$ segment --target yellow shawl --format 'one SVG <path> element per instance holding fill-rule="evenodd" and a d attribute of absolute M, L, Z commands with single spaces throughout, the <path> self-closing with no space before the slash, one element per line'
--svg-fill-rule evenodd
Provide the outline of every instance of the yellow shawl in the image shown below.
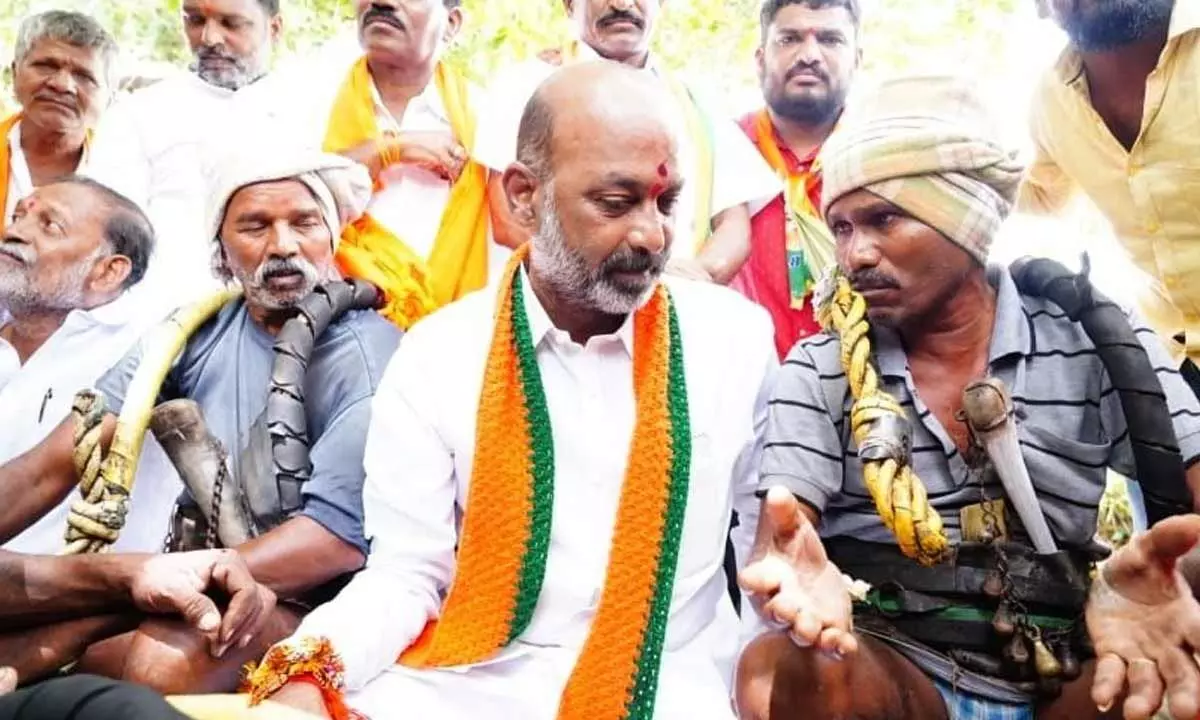
<path fill-rule="evenodd" d="M 8 136 L 14 125 L 21 119 L 21 114 L 18 112 L 0 122 L 0 213 L 6 214 L 11 168 L 11 153 L 8 142 Z M 8 224 L 9 217 L 0 217 L 0 230 Z"/>
<path fill-rule="evenodd" d="M 441 226 L 428 260 L 419 257 L 405 242 L 366 214 L 344 231 L 336 255 L 343 273 L 373 282 L 385 291 L 389 299 L 382 313 L 400 327 L 407 328 L 428 313 L 486 284 L 488 260 L 487 170 L 472 160 L 468 160 L 454 185 L 442 217 Z M 323 146 L 326 151 L 341 152 L 381 136 L 372 93 L 372 81 L 365 57 L 355 63 L 334 101 Z M 469 82 L 442 62 L 434 70 L 434 80 L 448 115 L 454 135 L 471 155 L 476 120 L 468 105 Z"/>

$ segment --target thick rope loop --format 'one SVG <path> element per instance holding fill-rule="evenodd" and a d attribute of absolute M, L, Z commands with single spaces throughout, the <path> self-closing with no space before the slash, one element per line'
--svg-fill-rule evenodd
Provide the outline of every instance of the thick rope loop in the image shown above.
<path fill-rule="evenodd" d="M 106 405 L 102 395 L 91 389 L 78 392 L 71 407 L 74 421 L 74 440 L 73 462 L 78 479 L 81 497 L 72 503 L 67 522 L 65 555 L 103 552 L 118 538 L 128 512 L 128 492 L 122 487 L 105 481 L 101 475 L 103 456 L 101 445 L 102 423 Z"/>
<path fill-rule="evenodd" d="M 840 359 L 855 401 L 850 410 L 851 428 L 857 447 L 891 448 L 876 458 L 859 457 L 863 465 L 864 481 L 884 525 L 894 534 L 903 553 L 924 565 L 932 565 L 942 560 L 950 549 L 940 515 L 930 505 L 925 487 L 912 470 L 910 448 L 908 443 L 909 421 L 903 409 L 893 397 L 881 390 L 878 374 L 871 360 L 870 328 L 867 319 L 867 305 L 862 295 L 852 290 L 846 278 L 841 275 L 825 279 L 819 292 L 818 319 L 824 328 L 837 333 L 841 342 Z"/>

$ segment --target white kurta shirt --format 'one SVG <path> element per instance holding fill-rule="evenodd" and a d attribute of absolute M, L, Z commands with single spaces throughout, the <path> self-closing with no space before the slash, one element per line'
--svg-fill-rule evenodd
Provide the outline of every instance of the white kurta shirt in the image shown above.
<path fill-rule="evenodd" d="M 0 428 L 0 465 L 36 446 L 68 416 L 77 391 L 93 386 L 97 379 L 123 356 L 147 328 L 144 315 L 135 309 L 136 298 L 128 293 L 113 302 L 91 310 L 74 310 L 67 315 L 61 327 L 21 366 L 14 348 L 0 337 Z M 183 487 L 166 457 L 154 442 L 145 443 L 138 478 L 147 478 L 135 484 L 126 525 L 113 549 L 128 552 L 154 552 L 162 550 L 173 506 Z M 6 550 L 37 554 L 56 554 L 63 548 L 68 512 L 79 491 L 75 491 L 42 518 L 3 546 Z M 0 316 L 0 327 L 9 322 L 8 315 Z"/>
<path fill-rule="evenodd" d="M 451 184 L 430 171 L 411 165 L 391 165 L 382 174 L 383 187 L 372 198 L 368 211 L 384 228 L 403 241 L 419 256 L 427 260 L 431 255 L 451 193 Z M 294 67 L 279 81 L 291 87 L 299 102 L 290 104 L 287 118 L 278 112 L 272 113 L 275 124 L 288 125 L 288 132 L 297 134 L 296 141 L 308 147 L 322 147 L 335 100 L 350 71 L 350 65 L 338 72 L 318 71 L 305 65 L 305 73 Z M 375 85 L 371 87 L 377 125 L 381 131 L 400 133 L 436 132 L 452 135 L 453 131 L 446 108 L 435 83 L 431 81 L 419 95 L 410 100 L 399 122 L 385 105 Z M 489 241 L 489 277 L 495 276 L 503 267 L 512 251 Z M 480 100 L 481 90 L 472 85 L 469 103 L 477 109 L 487 104 Z M 321 89 L 301 88 L 296 83 L 312 84 L 311 73 L 319 72 Z M 460 142 L 469 149 L 474 138 L 459 138 Z M 485 125 L 481 116 L 477 126 L 481 128 Z"/>
<path fill-rule="evenodd" d="M 17 202 L 32 193 L 34 186 L 31 173 L 20 140 L 21 122 L 17 121 L 10 129 L 6 139 L 9 149 L 9 166 L 7 196 L 3 214 L 0 218 L 0 230 L 11 223 Z M 83 172 L 87 162 L 89 151 L 85 144 L 84 153 L 75 172 Z"/>
<path fill-rule="evenodd" d="M 454 575 L 456 541 L 474 462 L 476 412 L 493 325 L 494 285 L 444 309 L 412 328 L 391 362 L 376 394 L 364 460 L 367 472 L 363 506 L 372 547 L 367 566 L 335 600 L 309 615 L 297 635 L 328 636 L 345 662 L 351 704 L 375 718 L 391 717 L 398 704 L 412 717 L 553 719 L 563 688 L 591 624 L 601 594 L 635 419 L 632 372 L 633 323 L 581 346 L 555 327 L 531 290 L 525 291 L 526 305 L 552 426 L 556 463 L 552 535 L 541 596 L 527 632 L 490 662 L 468 668 L 414 671 L 392 664 L 438 609 Z M 738 646 L 738 627 L 722 567 L 731 511 L 736 506 L 743 519 L 735 544 L 743 559 L 758 512 L 754 492 L 769 380 L 776 366 L 770 321 L 763 311 L 725 288 L 672 278 L 668 282 L 674 296 L 683 340 L 693 450 L 688 505 L 674 587 L 658 697 L 658 717 L 732 718 L 728 691 Z"/>
<path fill-rule="evenodd" d="M 747 204 L 753 216 L 782 191 L 781 182 L 736 124 L 689 87 L 702 110 L 711 122 L 713 161 L 713 182 L 711 190 L 711 217 L 738 205 Z M 501 172 L 515 161 L 518 129 L 525 106 L 540 84 L 556 71 L 556 67 L 535 59 L 517 64 L 498 73 L 489 86 L 487 97 L 488 105 L 482 116 L 488 120 L 480 124 L 477 133 L 475 154 L 479 161 L 494 171 Z M 678 200 L 675 212 L 675 242 L 672 247 L 672 254 L 683 258 L 695 255 L 694 228 L 698 195 L 694 184 L 698 163 L 697 150 L 688 129 L 686 112 L 665 81 L 663 92 L 672 98 L 671 130 L 676 139 L 678 164 L 686 185 Z M 589 46 L 580 43 L 580 57 L 595 60 L 601 59 Z M 647 61 L 646 70 L 662 77 L 664 73 L 651 56 Z"/>
<path fill-rule="evenodd" d="M 266 103 L 270 79 L 263 79 L 237 92 L 208 84 L 192 72 L 165 79 L 116 103 L 104 116 L 96 133 L 87 174 L 130 198 L 144 210 L 155 228 L 157 243 L 145 278 L 135 291 L 147 305 L 167 311 L 221 287 L 211 268 L 215 239 L 207 236 L 205 218 L 209 168 L 225 133 L 238 131 L 237 123 L 232 121 Z"/>

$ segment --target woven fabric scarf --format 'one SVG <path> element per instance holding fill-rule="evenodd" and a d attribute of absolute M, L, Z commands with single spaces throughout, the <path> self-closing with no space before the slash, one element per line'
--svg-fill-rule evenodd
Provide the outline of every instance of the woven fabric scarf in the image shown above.
<path fill-rule="evenodd" d="M 555 459 L 550 421 L 523 296 L 526 292 L 519 269 L 528 252 L 528 245 L 515 252 L 503 276 L 477 416 L 475 460 L 456 560 L 458 569 L 438 622 L 431 622 L 399 661 L 411 667 L 459 666 L 486 661 L 523 633 L 531 621 L 543 581 L 552 525 Z M 679 323 L 668 291 L 661 284 L 634 317 L 634 383 L 636 418 L 602 596 L 589 635 L 561 698 L 558 720 L 649 720 L 653 715 L 658 676 L 686 508 L 691 462 L 690 427 Z"/>
<path fill-rule="evenodd" d="M 486 284 L 488 259 L 487 171 L 470 158 L 452 188 L 429 259 L 418 256 L 405 242 L 366 213 L 344 231 L 335 257 L 344 274 L 372 282 L 386 292 L 389 301 L 381 313 L 404 329 L 432 311 Z M 334 101 L 323 146 L 326 151 L 341 152 L 382 136 L 377 121 L 370 74 L 365 56 L 355 63 Z M 471 155 L 476 120 L 468 105 L 469 82 L 442 62 L 434 70 L 434 80 L 448 115 L 454 135 Z"/>
<path fill-rule="evenodd" d="M 715 172 L 715 138 L 711 119 L 697 101 L 688 86 L 672 74 L 664 72 L 658 75 L 669 87 L 684 117 L 684 121 L 695 155 L 695 177 L 688 180 L 696 192 L 693 222 L 693 246 L 695 255 L 699 255 L 706 246 L 712 234 L 711 222 L 713 202 L 712 198 Z M 577 40 L 573 40 L 561 47 L 544 51 L 537 56 L 543 61 L 555 67 L 580 61 L 581 43 Z"/>
<path fill-rule="evenodd" d="M 786 256 L 792 309 L 803 309 L 811 299 L 813 288 L 827 269 L 834 264 L 835 243 L 812 197 L 816 188 L 820 183 L 821 171 L 819 159 L 814 162 L 808 172 L 792 172 L 777 142 L 769 113 L 765 108 L 755 116 L 754 126 L 755 144 L 763 158 L 784 182 L 786 211 Z"/>

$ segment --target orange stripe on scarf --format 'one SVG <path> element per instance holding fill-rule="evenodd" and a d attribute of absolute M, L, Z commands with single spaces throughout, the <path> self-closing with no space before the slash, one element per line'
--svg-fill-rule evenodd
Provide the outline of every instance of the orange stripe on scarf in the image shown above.
<path fill-rule="evenodd" d="M 634 316 L 634 381 L 636 420 L 600 604 L 590 632 L 561 699 L 558 720 L 619 720 L 626 717 L 637 677 L 659 573 L 674 461 L 670 401 L 670 299 L 662 285 Z M 504 634 L 512 617 L 522 550 L 528 537 L 528 513 L 532 503 L 529 456 L 529 432 L 513 331 L 513 277 L 528 254 L 528 244 L 515 253 L 503 277 L 477 420 L 475 462 L 457 557 L 456 576 L 439 622 L 430 624 L 399 662 L 416 667 L 463 665 L 490 659 L 507 641 Z"/>
<path fill-rule="evenodd" d="M 0 122 L 0 212 L 6 216 L 0 217 L 0 230 L 6 227 L 9 221 L 6 210 L 8 199 L 8 194 L 11 175 L 11 152 L 8 141 L 8 136 L 12 129 L 21 118 L 21 113 L 18 112 Z"/>
<path fill-rule="evenodd" d="M 451 191 L 429 259 L 420 258 L 405 242 L 366 214 L 344 232 L 336 257 L 344 273 L 373 282 L 389 296 L 383 314 L 402 327 L 408 327 L 429 312 L 487 284 L 488 242 L 487 171 L 477 163 L 469 159 Z M 335 98 L 323 145 L 327 151 L 341 152 L 382 136 L 376 119 L 370 72 L 365 57 L 356 62 Z M 469 86 L 465 78 L 439 62 L 433 78 L 447 112 L 454 135 L 471 153 L 476 121 L 468 103 Z"/>
<path fill-rule="evenodd" d="M 604 720 L 624 717 L 636 674 L 644 628 L 655 588 L 659 556 L 659 538 L 663 537 L 672 463 L 671 428 L 668 404 L 669 348 L 668 297 L 663 285 L 659 285 L 650 301 L 635 316 L 634 381 L 636 400 L 636 428 L 631 446 L 601 600 L 587 640 L 562 696 L 558 720 Z"/>
<path fill-rule="evenodd" d="M 399 657 L 402 664 L 417 667 L 464 665 L 486 659 L 506 644 L 516 599 L 516 591 L 527 534 L 532 491 L 530 453 L 530 433 L 513 333 L 511 283 L 529 249 L 527 244 L 514 253 L 504 273 L 478 410 L 474 462 L 457 556 L 455 579 L 438 622 L 430 622 L 416 642 Z"/>

